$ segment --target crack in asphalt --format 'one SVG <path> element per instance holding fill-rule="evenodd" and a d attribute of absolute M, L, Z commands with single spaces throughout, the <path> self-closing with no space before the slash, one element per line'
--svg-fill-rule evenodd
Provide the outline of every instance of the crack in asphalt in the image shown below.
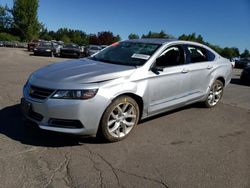
<path fill-rule="evenodd" d="M 53 181 L 54 177 L 55 176 L 57 172 L 61 170 L 66 163 L 67 165 L 67 159 L 66 157 L 63 161 L 63 162 L 60 163 L 58 167 L 54 169 L 52 174 L 49 180 L 45 185 L 44 188 L 48 187 Z"/>
<path fill-rule="evenodd" d="M 101 188 L 105 187 L 104 186 L 103 181 L 103 177 L 101 169 L 97 168 L 96 163 L 90 156 L 89 158 L 93 164 L 94 169 L 99 173 L 100 185 Z M 91 153 L 90 153 L 91 155 L 93 154 Z"/>
<path fill-rule="evenodd" d="M 127 175 L 135 176 L 135 177 L 144 179 L 145 180 L 154 182 L 160 184 L 166 188 L 170 187 L 166 184 L 166 183 L 161 180 L 158 180 L 144 176 L 142 176 L 132 173 L 126 171 L 116 168 L 114 169 L 116 170 Z"/>
<path fill-rule="evenodd" d="M 119 178 L 116 172 L 117 171 L 127 175 L 135 176 L 135 177 L 144 179 L 145 180 L 154 182 L 162 185 L 163 187 L 168 188 L 168 185 L 164 182 L 162 180 L 158 180 L 144 176 L 142 176 L 132 173 L 127 172 L 123 170 L 113 167 L 111 163 L 104 158 L 103 156 L 98 153 L 93 152 L 91 149 L 84 144 L 84 145 L 86 149 L 91 155 L 95 155 L 97 156 L 108 165 L 111 169 L 116 178 L 118 185 L 118 186 L 123 187 L 120 182 Z M 94 163 L 96 162 L 92 159 L 89 159 Z M 100 171 L 100 169 L 97 170 Z"/>
<path fill-rule="evenodd" d="M 116 178 L 117 183 L 119 187 L 123 187 L 120 183 L 119 177 L 118 176 L 116 172 L 115 173 L 115 168 L 102 156 L 99 154 L 92 151 L 89 147 L 84 144 L 82 145 L 86 147 L 85 148 L 92 156 L 95 155 L 98 157 L 108 165 L 111 169 Z M 101 187 L 103 187 L 103 177 L 101 176 Z M 95 164 L 96 162 L 92 159 L 90 158 L 91 161 Z M 100 176 L 101 174 L 101 170 L 99 168 L 98 171 L 100 171 Z"/>
<path fill-rule="evenodd" d="M 65 158 L 67 158 L 67 163 L 65 165 L 66 174 L 64 178 L 63 178 L 65 182 L 68 187 L 73 187 L 73 181 L 69 172 L 69 168 L 70 158 L 65 155 Z"/>
<path fill-rule="evenodd" d="M 54 169 L 52 174 L 49 179 L 49 180 L 44 186 L 44 188 L 47 188 L 54 180 L 55 175 L 59 172 L 60 173 L 62 173 L 65 169 L 65 174 L 63 178 L 63 180 L 65 183 L 67 187 L 73 187 L 73 182 L 69 172 L 69 167 L 70 159 L 67 155 L 67 154 L 64 155 L 64 159 L 58 166 L 58 167 Z M 61 153 L 60 150 L 59 152 Z"/>

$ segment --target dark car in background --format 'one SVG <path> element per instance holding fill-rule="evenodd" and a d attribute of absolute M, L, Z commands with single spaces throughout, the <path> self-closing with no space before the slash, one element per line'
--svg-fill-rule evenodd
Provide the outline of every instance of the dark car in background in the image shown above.
<path fill-rule="evenodd" d="M 36 47 L 35 47 L 33 51 L 34 51 L 34 55 L 44 55 L 53 57 L 54 56 L 59 56 L 60 52 L 60 48 L 58 44 L 50 41 L 51 42 L 42 42 Z"/>
<path fill-rule="evenodd" d="M 242 71 L 240 79 L 242 84 L 246 85 L 250 85 L 250 66 L 246 66 L 248 67 L 244 68 L 244 70 Z"/>
<path fill-rule="evenodd" d="M 235 68 L 244 68 L 248 66 L 250 66 L 250 57 L 247 57 L 243 58 L 239 59 L 241 60 L 235 61 Z"/>
<path fill-rule="evenodd" d="M 83 55 L 83 51 L 80 46 L 79 46 L 76 44 L 66 44 L 61 48 L 60 52 L 60 56 L 63 57 L 74 57 L 79 58 Z"/>

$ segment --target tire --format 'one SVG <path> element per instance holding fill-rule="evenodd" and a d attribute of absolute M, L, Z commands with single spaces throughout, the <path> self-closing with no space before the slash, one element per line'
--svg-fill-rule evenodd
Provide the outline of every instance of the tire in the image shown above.
<path fill-rule="evenodd" d="M 117 98 L 108 106 L 103 115 L 100 124 L 99 131 L 99 135 L 107 141 L 110 142 L 115 142 L 120 141 L 127 137 L 131 132 L 133 128 L 137 125 L 139 118 L 140 113 L 139 111 L 139 107 L 136 101 L 132 98 L 124 95 Z"/>
<path fill-rule="evenodd" d="M 209 92 L 208 96 L 204 102 L 205 107 L 210 108 L 211 108 L 217 105 L 220 100 L 221 100 L 223 93 L 224 85 L 220 80 L 216 80 L 211 87 L 210 91 Z"/>

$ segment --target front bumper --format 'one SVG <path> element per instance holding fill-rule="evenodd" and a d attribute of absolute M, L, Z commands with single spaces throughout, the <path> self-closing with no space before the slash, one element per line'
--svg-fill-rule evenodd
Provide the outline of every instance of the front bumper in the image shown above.
<path fill-rule="evenodd" d="M 34 55 L 37 55 L 40 56 L 38 55 L 43 56 L 51 56 L 52 52 L 53 51 L 34 51 Z"/>
<path fill-rule="evenodd" d="M 97 95 L 93 98 L 88 100 L 79 100 L 57 99 L 53 99 L 49 98 L 43 101 L 37 101 L 33 99 L 28 96 L 24 96 L 23 100 L 28 103 L 31 107 L 30 106 L 29 112 L 22 110 L 25 117 L 29 120 L 36 123 L 41 129 L 58 132 L 79 135 L 96 135 L 102 115 L 109 103 L 109 101 L 103 97 Z M 56 125 L 51 124 L 51 119 L 62 120 L 73 121 L 77 121 L 81 122 L 82 128 L 67 128 Z"/>

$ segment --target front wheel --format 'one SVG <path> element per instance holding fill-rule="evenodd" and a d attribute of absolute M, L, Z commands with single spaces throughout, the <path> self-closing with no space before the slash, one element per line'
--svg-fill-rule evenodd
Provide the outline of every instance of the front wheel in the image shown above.
<path fill-rule="evenodd" d="M 110 142 L 114 142 L 119 141 L 123 139 L 129 135 L 129 134 L 136 125 L 138 123 L 139 117 L 139 107 L 136 101 L 132 98 L 128 96 L 121 96 L 114 100 L 108 107 L 105 111 L 102 118 L 99 130 L 102 137 L 106 140 Z"/>
<path fill-rule="evenodd" d="M 220 80 L 216 80 L 213 84 L 210 89 L 209 94 L 207 98 L 204 103 L 206 107 L 210 108 L 213 107 L 218 104 L 218 103 L 222 97 L 223 93 L 224 86 L 222 82 Z"/>

